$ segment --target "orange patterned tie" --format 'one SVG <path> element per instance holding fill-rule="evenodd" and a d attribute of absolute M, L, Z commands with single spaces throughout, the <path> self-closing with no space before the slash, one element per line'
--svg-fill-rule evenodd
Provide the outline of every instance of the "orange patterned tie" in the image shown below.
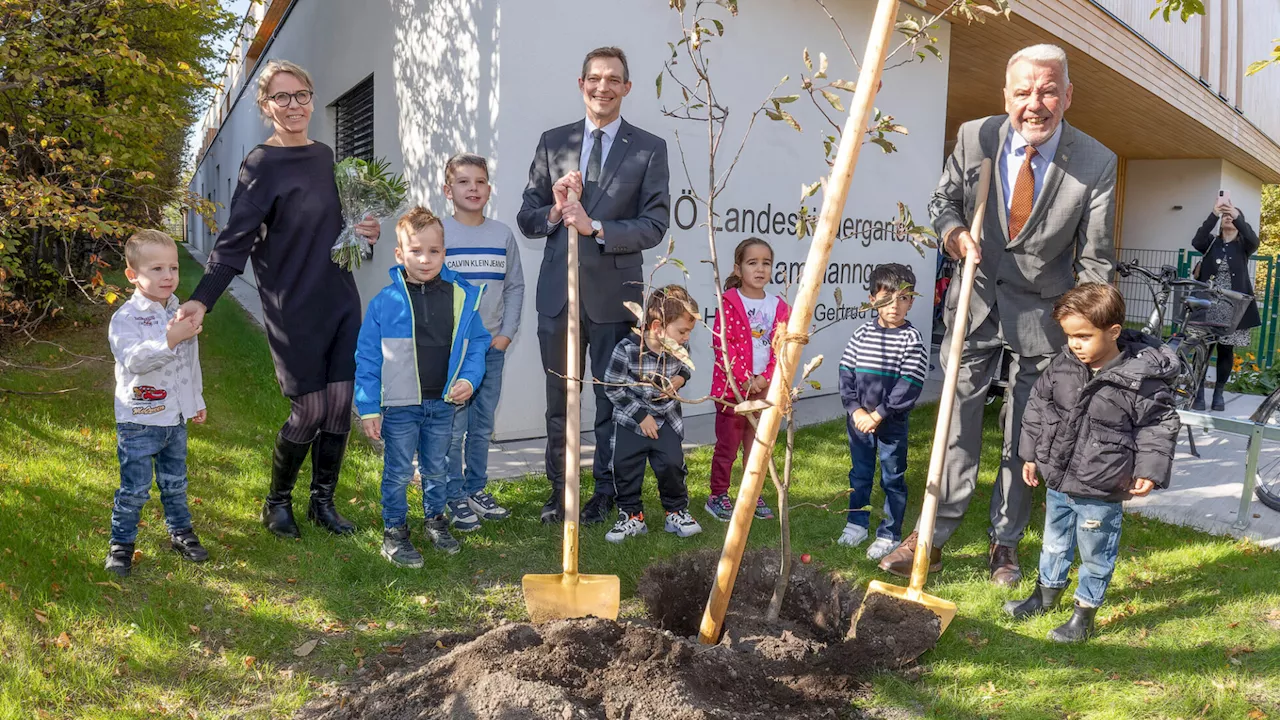
<path fill-rule="evenodd" d="M 1016 239 L 1030 215 L 1034 201 L 1034 179 L 1032 167 L 1032 159 L 1037 155 L 1036 147 L 1028 145 L 1025 152 L 1025 158 L 1017 177 L 1009 213 L 1008 227 L 1010 239 Z"/>

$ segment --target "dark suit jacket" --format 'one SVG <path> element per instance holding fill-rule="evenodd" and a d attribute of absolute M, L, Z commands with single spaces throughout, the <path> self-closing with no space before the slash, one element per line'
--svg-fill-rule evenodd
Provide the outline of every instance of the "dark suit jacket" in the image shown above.
<path fill-rule="evenodd" d="M 636 322 L 635 316 L 623 306 L 624 301 L 642 302 L 643 292 L 643 250 L 658 246 L 668 229 L 670 214 L 669 173 L 665 140 L 623 121 L 603 167 L 597 192 L 581 199 L 586 213 L 604 227 L 604 246 L 585 234 L 579 238 L 580 292 L 587 315 L 593 322 Z M 561 177 L 580 168 L 585 120 L 543 132 L 533 159 L 517 222 L 526 238 L 547 238 L 536 291 L 536 307 L 538 314 L 555 317 L 567 306 L 567 229 L 562 222 L 551 229 L 546 219 L 554 203 L 552 184 Z"/>

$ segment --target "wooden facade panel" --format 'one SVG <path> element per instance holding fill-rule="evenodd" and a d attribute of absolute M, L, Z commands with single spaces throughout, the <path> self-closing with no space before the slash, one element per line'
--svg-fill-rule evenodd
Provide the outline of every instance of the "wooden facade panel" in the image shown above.
<path fill-rule="evenodd" d="M 1254 75 L 1246 77 L 1241 81 L 1243 86 L 1241 108 L 1247 117 L 1262 128 L 1272 139 L 1280 142 L 1280 67 L 1274 66 Z M 1273 40 L 1280 37 L 1280 13 L 1249 0 L 1244 3 L 1244 35 L 1241 54 L 1246 68 L 1251 62 L 1269 57 L 1276 44 Z"/>
<path fill-rule="evenodd" d="M 1192 74 L 1198 75 L 1200 71 L 1201 55 L 1201 39 L 1203 19 L 1198 16 L 1192 18 L 1185 24 L 1179 21 L 1166 23 L 1160 15 L 1153 19 L 1149 17 L 1154 4 L 1149 0 L 1098 0 L 1098 4 L 1105 8 L 1119 20 L 1154 44 L 1175 62 Z"/>

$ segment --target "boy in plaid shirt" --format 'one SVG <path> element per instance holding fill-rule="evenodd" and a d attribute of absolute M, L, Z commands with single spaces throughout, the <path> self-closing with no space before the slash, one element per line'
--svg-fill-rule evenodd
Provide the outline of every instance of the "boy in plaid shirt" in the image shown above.
<path fill-rule="evenodd" d="M 689 367 L 671 350 L 685 348 L 697 320 L 697 304 L 680 285 L 670 285 L 654 292 L 647 302 L 643 337 L 628 336 L 616 345 L 604 376 L 605 391 L 614 408 L 613 476 L 619 521 L 606 535 L 607 541 L 619 543 L 627 538 L 647 533 L 641 496 L 646 461 L 652 468 L 657 479 L 660 499 L 666 513 L 665 530 L 685 538 L 703 530 L 687 509 L 686 469 L 682 446 L 684 427 L 678 392 L 691 376 Z"/>

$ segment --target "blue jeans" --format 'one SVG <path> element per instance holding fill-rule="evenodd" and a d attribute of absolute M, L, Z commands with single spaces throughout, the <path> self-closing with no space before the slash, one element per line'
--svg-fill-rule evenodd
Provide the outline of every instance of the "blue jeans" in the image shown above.
<path fill-rule="evenodd" d="M 383 408 L 382 437 L 384 444 L 384 468 L 381 488 L 384 527 L 394 528 L 406 525 L 408 512 L 406 491 L 414 473 L 413 462 L 415 452 L 418 457 L 425 515 L 429 518 L 443 513 L 446 502 L 447 470 L 447 455 L 457 406 L 440 399 L 427 399 L 419 405 Z"/>
<path fill-rule="evenodd" d="M 488 451 L 501 389 L 505 352 L 490 347 L 486 353 L 484 379 L 467 404 L 458 410 L 454 419 L 452 440 L 448 455 L 448 500 L 459 500 L 484 490 L 487 482 Z"/>
<path fill-rule="evenodd" d="M 908 444 L 908 423 L 906 418 L 897 420 L 885 419 L 872 435 L 860 432 L 848 417 L 847 428 L 851 460 L 851 469 L 848 477 L 850 487 L 848 521 L 869 529 L 870 512 L 862 509 L 869 504 L 874 482 L 874 473 L 878 453 L 881 469 L 881 486 L 885 494 L 884 517 L 876 532 L 878 537 L 900 542 L 907 504 L 907 488 L 905 480 Z"/>
<path fill-rule="evenodd" d="M 133 544 L 136 539 L 140 512 L 149 498 L 153 480 L 158 487 L 168 529 L 171 533 L 192 528 L 187 499 L 187 430 L 184 420 L 173 426 L 152 426 L 130 423 L 117 423 L 117 452 L 120 465 L 121 485 L 115 494 L 111 523 L 111 544 Z"/>
<path fill-rule="evenodd" d="M 1113 573 L 1118 554 L 1123 513 L 1121 503 L 1070 496 L 1052 489 L 1047 489 L 1045 529 L 1039 566 L 1039 584 L 1051 588 L 1065 588 L 1069 582 L 1068 574 L 1078 545 L 1081 558 L 1075 600 L 1081 605 L 1098 608 L 1102 603 Z"/>

